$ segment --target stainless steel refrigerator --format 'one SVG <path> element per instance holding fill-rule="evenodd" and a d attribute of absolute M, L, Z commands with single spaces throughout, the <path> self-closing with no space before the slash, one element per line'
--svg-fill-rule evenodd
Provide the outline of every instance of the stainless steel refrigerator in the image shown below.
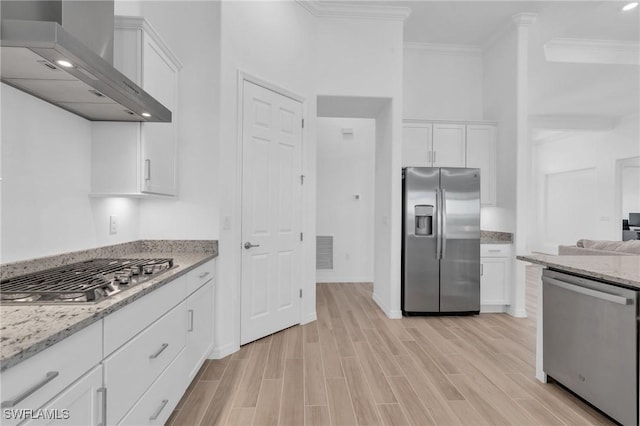
<path fill-rule="evenodd" d="M 480 170 L 471 168 L 441 168 L 411 167 L 403 169 L 402 310 L 404 314 L 461 313 L 479 313 L 480 307 Z"/>

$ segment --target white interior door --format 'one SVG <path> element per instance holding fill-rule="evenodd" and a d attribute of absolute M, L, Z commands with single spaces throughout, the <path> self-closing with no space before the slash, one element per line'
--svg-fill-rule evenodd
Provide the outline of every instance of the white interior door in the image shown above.
<path fill-rule="evenodd" d="M 301 203 L 302 103 L 245 80 L 243 84 L 243 110 L 242 125 L 243 161 L 242 184 L 242 245 L 241 322 L 241 345 L 291 326 L 300 322 L 301 256 Z"/>

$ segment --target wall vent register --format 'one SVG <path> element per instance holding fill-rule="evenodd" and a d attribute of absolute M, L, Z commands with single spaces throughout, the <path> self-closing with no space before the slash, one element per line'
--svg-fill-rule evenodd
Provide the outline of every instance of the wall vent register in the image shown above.
<path fill-rule="evenodd" d="M 172 258 L 156 258 L 154 259 L 94 259 L 18 276 L 0 281 L 0 304 L 48 304 L 97 302 L 149 280 L 175 267 Z"/>

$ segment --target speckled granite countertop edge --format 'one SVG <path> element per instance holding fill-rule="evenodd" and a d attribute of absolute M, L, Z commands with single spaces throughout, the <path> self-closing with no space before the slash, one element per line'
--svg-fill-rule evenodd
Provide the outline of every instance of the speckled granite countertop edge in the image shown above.
<path fill-rule="evenodd" d="M 489 231 L 481 230 L 480 236 L 481 240 L 481 244 L 513 244 L 513 233 L 494 231 Z"/>
<path fill-rule="evenodd" d="M 12 367 L 81 330 L 161 287 L 186 274 L 193 269 L 218 256 L 217 242 L 213 243 L 209 252 L 142 251 L 138 252 L 118 253 L 111 257 L 141 257 L 150 256 L 157 257 L 171 255 L 178 266 L 163 274 L 140 285 L 97 303 L 77 305 L 0 305 L 0 372 Z M 152 245 L 141 249 L 150 248 L 157 249 L 161 247 Z"/>
<path fill-rule="evenodd" d="M 589 255 L 575 256 L 562 256 L 538 254 L 530 255 L 519 255 L 515 257 L 520 260 L 544 266 L 559 271 L 564 271 L 597 280 L 632 288 L 640 291 L 640 256 L 593 256 Z"/>

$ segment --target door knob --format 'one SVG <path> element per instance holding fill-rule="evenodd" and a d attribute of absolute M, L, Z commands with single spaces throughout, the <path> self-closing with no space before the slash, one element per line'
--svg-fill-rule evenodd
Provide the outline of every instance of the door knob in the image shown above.
<path fill-rule="evenodd" d="M 253 247 L 258 247 L 261 245 L 257 244 L 256 245 L 249 243 L 251 242 L 247 242 L 244 244 L 244 248 L 247 249 L 249 249 Z"/>

